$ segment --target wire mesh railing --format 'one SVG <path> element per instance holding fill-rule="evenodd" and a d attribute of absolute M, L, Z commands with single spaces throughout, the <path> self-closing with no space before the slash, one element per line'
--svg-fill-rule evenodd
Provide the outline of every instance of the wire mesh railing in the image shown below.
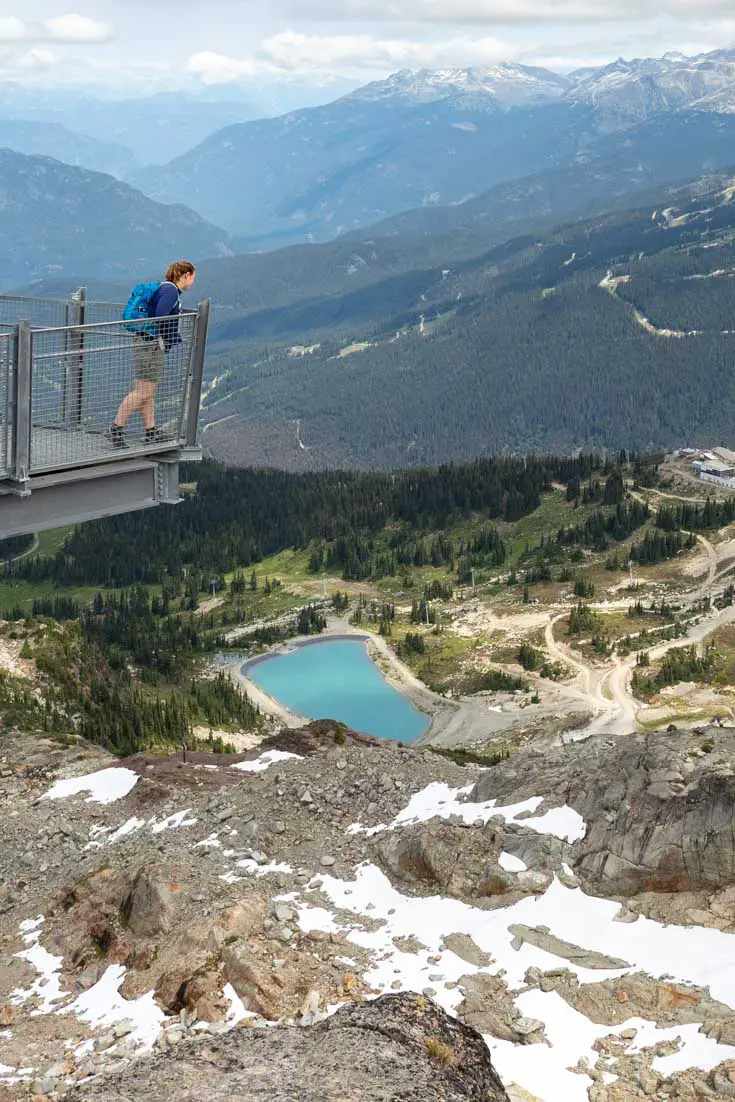
<path fill-rule="evenodd" d="M 30 472 L 35 473 L 83 465 L 105 459 L 166 450 L 186 444 L 188 400 L 196 340 L 197 313 L 187 312 L 175 319 L 156 321 L 154 332 L 131 333 L 120 320 L 55 329 L 32 330 L 31 337 L 32 362 Z M 144 391 L 151 399 L 156 433 L 146 433 L 143 418 L 144 408 L 127 412 L 123 436 L 109 432 L 124 399 L 133 392 L 140 397 Z"/>
<path fill-rule="evenodd" d="M 13 363 L 13 358 L 14 335 L 9 333 L 0 333 L 0 478 L 8 476 L 10 468 L 10 439 L 11 385 L 11 367 Z"/>
<path fill-rule="evenodd" d="M 113 322 L 120 319 L 122 311 L 122 306 L 118 303 L 98 301 L 90 301 L 84 301 L 84 311 L 83 320 L 85 324 L 95 324 L 103 322 Z"/>
<path fill-rule="evenodd" d="M 132 331 L 121 319 L 122 303 L 87 302 L 83 288 L 64 301 L 0 296 L 0 478 L 23 488 L 31 475 L 71 469 L 101 462 L 195 446 L 209 308 L 208 301 L 173 318 L 149 319 Z M 125 423 L 123 434 L 111 431 L 113 422 Z"/>
<path fill-rule="evenodd" d="M 27 320 L 32 327 L 66 326 L 72 322 L 71 313 L 73 298 L 66 300 L 0 295 L 0 333 L 13 330 L 20 320 Z"/>

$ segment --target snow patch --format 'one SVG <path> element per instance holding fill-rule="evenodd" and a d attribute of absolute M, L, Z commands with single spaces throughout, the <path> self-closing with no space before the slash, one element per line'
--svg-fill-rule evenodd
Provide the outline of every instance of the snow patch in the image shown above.
<path fill-rule="evenodd" d="M 186 816 L 190 813 L 191 809 L 185 809 L 185 810 L 175 813 L 158 822 L 153 819 L 152 834 L 158 834 L 170 829 L 177 829 L 183 827 L 195 825 L 198 821 L 195 817 L 187 819 Z"/>
<path fill-rule="evenodd" d="M 510 872 L 518 872 L 527 871 L 527 865 L 519 858 L 505 852 L 501 852 L 498 863 L 503 870 Z"/>
<path fill-rule="evenodd" d="M 63 958 L 52 955 L 37 942 L 27 949 L 15 955 L 30 964 L 39 974 L 39 978 L 27 989 L 14 989 L 9 998 L 14 1005 L 21 1005 L 35 996 L 40 1000 L 40 1005 L 31 1012 L 31 1017 L 47 1014 L 56 1009 L 55 1004 L 69 993 L 62 990 L 60 974 Z"/>
<path fill-rule="evenodd" d="M 221 848 L 221 843 L 219 840 L 217 833 L 212 833 L 206 838 L 196 843 L 194 848 Z"/>
<path fill-rule="evenodd" d="M 86 776 L 57 781 L 48 792 L 43 795 L 41 799 L 57 799 L 66 798 L 84 792 L 90 792 L 87 802 L 110 804 L 126 796 L 133 788 L 139 780 L 139 775 L 127 768 L 108 768 Z"/>
<path fill-rule="evenodd" d="M 504 1082 L 515 1082 L 531 1093 L 551 1102 L 588 1102 L 588 1092 L 591 1082 L 589 1077 L 571 1071 L 583 1056 L 593 1066 L 598 1058 L 593 1046 L 596 1039 L 608 1033 L 619 1032 L 623 1027 L 611 1028 L 592 1023 L 583 1015 L 570 1006 L 555 992 L 530 991 L 516 998 L 516 1004 L 524 1016 L 545 1022 L 545 1034 L 551 1044 L 518 1045 L 485 1035 L 485 1040 L 491 1052 L 494 1065 Z"/>
<path fill-rule="evenodd" d="M 64 959 L 50 953 L 40 945 L 41 927 L 46 919 L 41 915 L 36 918 L 22 921 L 19 927 L 22 939 L 28 948 L 15 955 L 31 965 L 40 976 L 28 989 L 17 988 L 10 993 L 10 1001 L 15 1005 L 20 1005 L 35 997 L 40 1000 L 40 1006 L 31 1012 L 31 1017 L 47 1014 L 56 1009 L 55 1004 L 69 993 L 61 990 L 60 971 Z"/>
<path fill-rule="evenodd" d="M 11 1085 L 22 1081 L 29 1078 L 34 1074 L 35 1068 L 31 1067 L 17 1068 L 0 1063 L 0 1082 Z"/>
<path fill-rule="evenodd" d="M 300 760 L 301 756 L 292 753 L 276 750 L 271 750 L 265 752 L 256 759 L 235 764 L 232 768 L 240 771 L 254 773 L 264 772 L 273 764 L 290 759 L 296 759 Z"/>
<path fill-rule="evenodd" d="M 485 911 L 454 899 L 403 896 L 377 867 L 367 864 L 357 867 L 354 881 L 344 881 L 319 873 L 306 892 L 322 891 L 335 911 L 296 900 L 301 931 L 347 932 L 347 941 L 370 952 L 371 963 L 363 978 L 375 991 L 391 991 L 396 980 L 402 990 L 420 991 L 430 985 L 436 992 L 436 1000 L 448 1013 L 456 1012 L 465 995 L 454 985 L 465 975 L 476 973 L 498 974 L 502 970 L 511 992 L 523 989 L 526 970 L 532 965 L 544 970 L 561 966 L 575 973 L 582 982 L 592 983 L 638 971 L 686 984 L 709 987 L 713 998 L 731 1003 L 735 982 L 735 937 L 710 928 L 665 926 L 641 916 L 635 924 L 616 923 L 619 902 L 589 897 L 580 890 L 567 888 L 556 879 L 543 896 L 526 898 L 507 908 Z M 593 1065 L 597 1058 L 593 1043 L 600 1037 L 634 1027 L 638 1032 L 633 1052 L 679 1037 L 681 1046 L 676 1055 L 657 1058 L 653 1066 L 664 1075 L 693 1066 L 706 1071 L 735 1056 L 735 1049 L 705 1038 L 698 1025 L 658 1029 L 654 1023 L 635 1018 L 613 1027 L 593 1023 L 565 1002 L 558 993 L 532 990 L 517 994 L 516 1003 L 521 1015 L 544 1021 L 548 1045 L 519 1046 L 486 1037 L 500 1075 L 549 1102 L 586 1102 L 591 1078 L 571 1071 L 584 1056 Z M 525 942 L 516 952 L 511 925 L 547 926 L 553 935 L 576 946 L 627 960 L 628 968 L 592 971 Z M 449 933 L 466 933 L 492 960 L 487 967 L 475 968 L 441 945 Z M 397 949 L 395 940 L 412 937 L 422 944 L 417 953 Z"/>
<path fill-rule="evenodd" d="M 135 1000 L 126 1000 L 119 991 L 127 971 L 123 965 L 110 965 L 98 983 L 78 997 L 68 1009 L 83 1021 L 98 1026 L 110 1027 L 122 1022 L 131 1022 L 134 1031 L 130 1034 L 131 1039 L 147 1049 L 152 1048 L 158 1038 L 165 1015 L 155 1002 L 153 990 Z"/>
<path fill-rule="evenodd" d="M 586 824 L 577 812 L 566 806 L 555 808 L 538 817 L 522 817 L 536 811 L 543 802 L 543 797 L 534 797 L 513 805 L 497 806 L 497 801 L 471 802 L 459 799 L 472 791 L 473 785 L 460 788 L 451 788 L 443 782 L 434 782 L 413 795 L 409 803 L 396 817 L 390 825 L 383 824 L 370 828 L 366 828 L 357 823 L 350 826 L 346 832 L 350 835 L 361 833 L 371 836 L 406 825 L 429 821 L 434 818 L 448 819 L 454 815 L 469 825 L 479 821 L 486 823 L 495 816 L 499 816 L 510 822 L 516 822 L 541 834 L 549 834 L 571 843 L 583 839 L 586 833 Z"/>
<path fill-rule="evenodd" d="M 113 844 L 123 838 L 135 832 L 146 824 L 144 820 L 133 817 L 129 819 L 113 832 L 108 839 L 108 844 Z"/>
<path fill-rule="evenodd" d="M 244 1020 L 258 1017 L 254 1012 L 247 1010 L 245 1006 L 232 985 L 228 983 L 223 990 L 223 994 L 230 1004 L 226 1015 L 226 1022 L 230 1027 L 234 1027 Z"/>
<path fill-rule="evenodd" d="M 288 874 L 293 872 L 292 867 L 286 863 L 282 863 L 272 862 L 265 865 L 261 865 L 253 859 L 246 859 L 237 863 L 236 868 L 241 869 L 248 873 L 259 877 L 279 873 L 284 873 Z"/>

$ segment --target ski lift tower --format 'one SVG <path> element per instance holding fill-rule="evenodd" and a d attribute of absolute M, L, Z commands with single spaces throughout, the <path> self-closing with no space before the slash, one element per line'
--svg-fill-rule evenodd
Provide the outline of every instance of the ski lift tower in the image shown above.
<path fill-rule="evenodd" d="M 179 462 L 201 459 L 197 433 L 210 302 L 179 315 L 180 345 L 170 351 L 156 395 L 157 438 L 149 443 L 137 418 L 131 419 L 125 434 L 125 447 L 115 447 L 107 434 L 120 402 L 134 383 L 133 346 L 139 338 L 122 327 L 122 304 L 88 301 L 83 288 L 64 300 L 0 296 L 0 539 L 179 501 Z"/>

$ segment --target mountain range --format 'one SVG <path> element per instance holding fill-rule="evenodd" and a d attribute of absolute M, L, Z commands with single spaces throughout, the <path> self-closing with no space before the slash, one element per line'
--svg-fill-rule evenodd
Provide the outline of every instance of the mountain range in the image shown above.
<path fill-rule="evenodd" d="M 210 349 L 209 383 L 204 408 L 204 441 L 213 454 L 233 462 L 307 467 L 330 466 L 386 467 L 440 463 L 486 453 L 594 448 L 663 449 L 689 442 L 717 444 L 730 440 L 734 417 L 732 289 L 735 272 L 735 180 L 716 176 L 653 194 L 640 206 L 506 239 L 483 251 L 480 240 L 460 258 L 454 234 L 433 239 L 434 260 L 427 264 L 427 242 L 407 238 L 354 241 L 348 254 L 343 241 L 255 258 L 237 258 L 201 267 L 202 287 L 211 287 L 219 301 Z M 390 250 L 404 243 L 403 269 Z"/>
<path fill-rule="evenodd" d="M 549 182 L 556 196 L 545 200 L 543 213 L 564 215 L 565 178 L 581 170 L 594 180 L 612 169 L 614 180 L 593 186 L 591 198 L 609 198 L 669 179 L 683 179 L 730 164 L 735 120 L 735 50 L 722 50 L 691 58 L 678 55 L 631 61 L 565 75 L 519 65 L 503 65 L 490 69 L 403 72 L 360 89 L 328 105 L 224 128 L 164 167 L 143 169 L 130 177 L 150 197 L 164 200 L 173 189 L 204 217 L 245 238 L 245 248 L 262 249 L 295 242 L 327 240 L 412 209 L 461 206 L 496 187 L 508 185 L 510 201 L 522 205 L 529 188 L 546 173 L 557 173 Z M 654 168 L 665 161 L 663 178 Z"/>
<path fill-rule="evenodd" d="M 163 92 L 139 98 L 115 100 L 97 98 L 83 91 L 46 93 L 0 82 L 0 120 L 6 123 L 55 124 L 73 132 L 75 144 L 82 135 L 90 142 L 113 143 L 126 149 L 129 157 L 113 174 L 122 176 L 131 172 L 140 163 L 164 163 L 181 154 L 219 128 L 257 116 L 258 112 L 245 98 L 232 93 L 230 99 L 212 99 L 180 93 Z M 36 152 L 68 160 L 54 144 L 33 149 L 10 146 L 21 152 Z M 87 159 L 83 167 L 103 168 Z"/>
<path fill-rule="evenodd" d="M 68 86 L 46 89 L 38 86 L 0 80 L 0 118 L 15 121 L 56 123 L 82 135 L 104 142 L 115 142 L 130 149 L 133 155 L 125 171 L 130 172 L 136 163 L 163 164 L 185 152 L 215 131 L 233 123 L 281 114 L 295 103 L 301 106 L 324 102 L 330 97 L 328 89 L 343 90 L 344 81 L 336 80 L 321 87 L 281 81 L 273 85 L 208 87 L 197 86 L 175 91 L 162 91 L 132 98 L 128 95 L 117 97 L 86 86 Z M 33 151 L 51 155 L 56 155 L 56 149 L 46 148 Z"/>
<path fill-rule="evenodd" d="M 0 147 L 24 154 L 52 157 L 69 165 L 83 168 L 121 178 L 132 171 L 137 162 L 132 150 L 118 143 L 90 137 L 76 132 L 59 123 L 34 120 L 0 118 Z"/>
<path fill-rule="evenodd" d="M 214 298 L 204 415 L 206 445 L 215 455 L 237 462 L 294 466 L 396 466 L 441 462 L 499 450 L 669 447 L 691 439 L 722 444 L 735 417 L 730 300 L 735 269 L 733 200 L 733 50 L 703 56 L 626 62 L 566 76 L 524 67 L 394 74 L 330 105 L 220 131 L 187 157 L 188 175 L 169 164 L 161 197 L 181 196 L 198 206 L 204 185 L 226 184 L 250 141 L 254 158 L 237 185 L 239 218 L 260 221 L 256 238 L 238 237 L 181 205 L 159 202 L 124 182 L 47 158 L 0 150 L 0 287 L 61 296 L 83 281 L 93 296 L 119 301 L 137 279 L 153 278 L 173 256 L 188 255 L 198 263 L 198 294 Z M 478 188 L 447 204 L 442 194 L 371 225 L 338 231 L 333 203 L 359 220 L 394 204 L 403 207 L 440 177 L 453 183 L 452 166 L 466 188 L 472 172 Z M 274 249 L 298 235 L 285 212 L 298 188 L 309 189 L 325 240 Z M 434 139 L 451 132 L 454 154 Z M 321 172 L 330 159 L 342 162 L 342 172 Z M 494 174 L 509 177 L 487 187 Z"/>
<path fill-rule="evenodd" d="M 122 278 L 130 285 L 138 279 L 152 278 L 176 255 L 208 256 L 227 255 L 232 251 L 229 236 L 183 206 L 157 203 L 109 175 L 91 172 L 47 157 L 26 155 L 0 148 L 0 289 L 5 290 L 49 276 L 71 282 L 83 280 L 91 274 L 100 279 Z"/>

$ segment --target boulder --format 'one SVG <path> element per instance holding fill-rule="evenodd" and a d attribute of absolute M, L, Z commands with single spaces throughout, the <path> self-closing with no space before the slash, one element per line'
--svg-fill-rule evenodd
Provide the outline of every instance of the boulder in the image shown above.
<path fill-rule="evenodd" d="M 478 968 L 487 967 L 491 962 L 491 957 L 478 947 L 473 938 L 465 933 L 456 932 L 445 936 L 442 940 L 442 949 L 454 953 L 466 962 Z"/>
<path fill-rule="evenodd" d="M 452 1018 L 427 998 L 407 993 L 384 996 L 370 1003 L 345 1007 L 323 1022 L 306 1028 L 281 1026 L 264 1030 L 236 1030 L 223 1036 L 211 1035 L 202 1041 L 181 1041 L 172 1053 L 162 1052 L 148 1059 L 136 1061 L 120 1073 L 103 1074 L 86 1084 L 70 1088 L 66 1102 L 118 1102 L 132 1098 L 139 1102 L 263 1102 L 329 1102 L 428 1102 L 433 1099 L 449 1102 L 509 1102 L 509 1097 L 491 1063 L 490 1051 L 477 1031 Z"/>
<path fill-rule="evenodd" d="M 520 945 L 527 943 L 535 946 L 557 957 L 584 968 L 602 970 L 612 970 L 630 968 L 629 962 L 580 947 L 564 941 L 551 934 L 547 928 L 539 927 L 531 927 L 521 924 L 515 924 L 508 927 L 509 931 Z"/>
<path fill-rule="evenodd" d="M 246 1008 L 269 1019 L 276 1019 L 279 1015 L 279 1002 L 284 981 L 255 956 L 246 944 L 236 943 L 225 948 L 222 955 L 222 961 L 225 980 L 231 984 L 243 1002 Z"/>
<path fill-rule="evenodd" d="M 206 968 L 208 958 L 205 952 L 200 951 L 176 958 L 172 964 L 161 973 L 155 987 L 155 996 L 162 1008 L 176 1015 L 184 1008 L 191 1009 L 187 1002 L 186 991 L 195 975 Z M 138 990 L 131 985 L 127 987 L 127 978 L 122 990 L 126 997 L 135 997 Z"/>
<path fill-rule="evenodd" d="M 130 876 L 106 866 L 55 894 L 51 917 L 63 914 L 63 924 L 52 933 L 46 943 L 48 950 L 62 956 L 82 974 L 87 970 L 97 971 L 102 964 L 129 963 L 133 949 L 130 938 L 121 927 L 119 919 L 123 902 L 131 888 Z"/>
<path fill-rule="evenodd" d="M 498 865 L 494 863 L 487 866 L 478 880 L 474 888 L 474 894 L 480 898 L 502 895 L 518 890 L 516 874 L 505 871 Z"/>
<path fill-rule="evenodd" d="M 151 938 L 171 930 L 176 908 L 176 898 L 178 886 L 170 883 L 167 876 L 156 865 L 146 865 L 137 872 L 131 889 L 122 904 L 122 914 L 129 929 L 137 937 Z"/>
<path fill-rule="evenodd" d="M 462 977 L 461 985 L 465 993 L 465 998 L 459 1009 L 461 1019 L 484 1035 L 489 1035 L 504 1041 L 517 1042 L 520 1038 L 513 1026 L 521 1016 L 503 980 L 495 976 L 484 974 Z"/>
<path fill-rule="evenodd" d="M 459 851 L 454 842 L 451 830 L 436 822 L 385 834 L 377 846 L 379 859 L 385 870 L 395 878 L 409 883 L 424 882 L 446 887 L 451 879 L 457 864 Z"/>

